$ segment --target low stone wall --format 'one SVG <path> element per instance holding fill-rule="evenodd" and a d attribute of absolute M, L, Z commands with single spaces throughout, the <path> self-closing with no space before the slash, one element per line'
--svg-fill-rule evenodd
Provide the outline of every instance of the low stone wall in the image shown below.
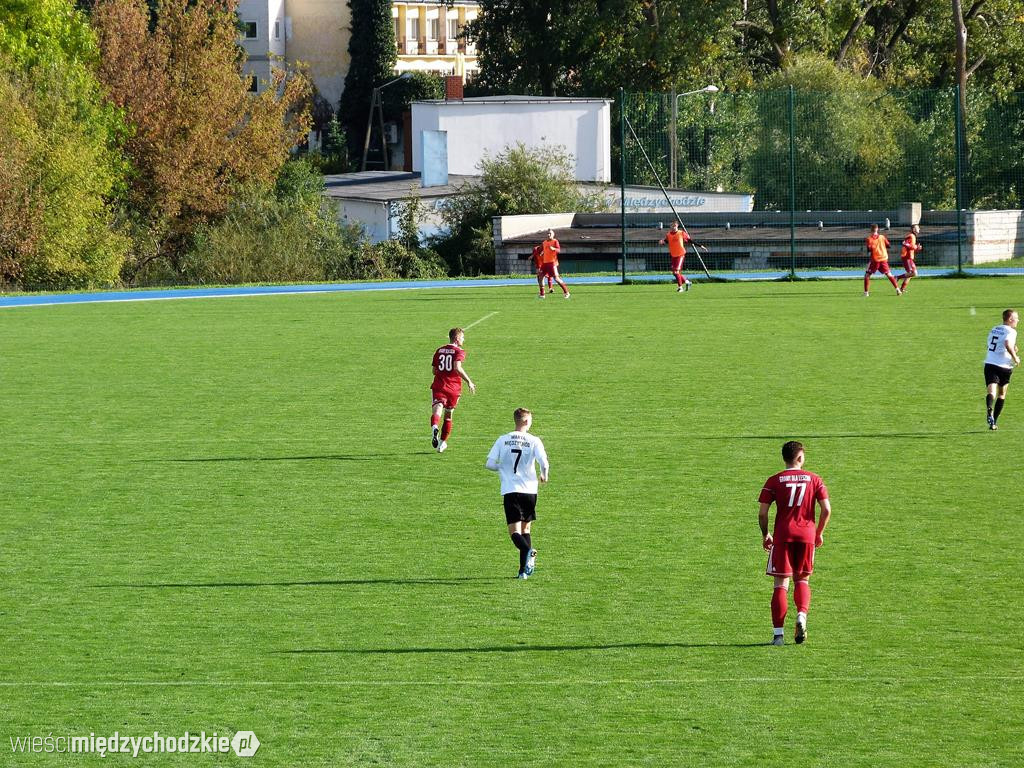
<path fill-rule="evenodd" d="M 1024 257 L 1024 210 L 1007 210 L 1005 211 L 979 211 L 965 213 L 965 230 L 966 238 L 965 259 L 968 263 L 979 264 Z"/>

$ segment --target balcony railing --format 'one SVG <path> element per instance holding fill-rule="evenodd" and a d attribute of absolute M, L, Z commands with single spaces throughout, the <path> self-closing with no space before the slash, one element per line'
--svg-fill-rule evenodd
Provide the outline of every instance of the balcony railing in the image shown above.
<path fill-rule="evenodd" d="M 454 55 L 459 52 L 469 56 L 473 56 L 477 54 L 475 42 L 471 41 L 447 39 L 442 41 L 424 39 L 402 38 L 396 41 L 398 55 Z"/>

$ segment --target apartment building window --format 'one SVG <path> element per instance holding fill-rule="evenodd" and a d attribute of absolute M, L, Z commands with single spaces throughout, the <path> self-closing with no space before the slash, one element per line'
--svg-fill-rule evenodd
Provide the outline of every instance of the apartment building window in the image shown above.
<path fill-rule="evenodd" d="M 274 40 L 280 40 L 280 21 L 275 19 L 274 26 Z"/>
<path fill-rule="evenodd" d="M 248 90 L 251 93 L 258 93 L 258 80 L 256 75 L 251 75 L 249 79 L 249 83 Z"/>
<path fill-rule="evenodd" d="M 412 40 L 418 40 L 420 36 L 420 25 L 418 17 L 407 18 L 406 31 L 406 38 Z"/>
<path fill-rule="evenodd" d="M 242 24 L 244 39 L 256 39 L 258 35 L 257 22 L 253 21 L 243 21 Z"/>
<path fill-rule="evenodd" d="M 440 23 L 438 18 L 430 18 L 427 22 L 427 40 L 435 41 L 439 39 L 440 31 Z"/>
<path fill-rule="evenodd" d="M 448 40 L 456 40 L 459 33 L 458 22 L 458 18 L 449 18 L 447 21 L 447 34 L 446 36 Z"/>

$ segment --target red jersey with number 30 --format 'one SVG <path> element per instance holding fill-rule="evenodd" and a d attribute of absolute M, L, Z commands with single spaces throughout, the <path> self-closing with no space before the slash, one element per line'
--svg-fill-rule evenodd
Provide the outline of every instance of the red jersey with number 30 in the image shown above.
<path fill-rule="evenodd" d="M 448 344 L 436 349 L 432 362 L 434 378 L 431 388 L 434 391 L 443 391 L 456 394 L 460 393 L 462 380 L 456 367 L 456 362 L 464 360 L 466 356 L 465 351 L 460 347 L 453 344 Z"/>
<path fill-rule="evenodd" d="M 816 536 L 815 503 L 828 498 L 828 492 L 821 477 L 803 469 L 788 469 L 769 478 L 760 493 L 759 503 L 776 503 L 776 516 L 772 535 L 775 543 L 791 542 L 808 542 L 813 544 Z"/>

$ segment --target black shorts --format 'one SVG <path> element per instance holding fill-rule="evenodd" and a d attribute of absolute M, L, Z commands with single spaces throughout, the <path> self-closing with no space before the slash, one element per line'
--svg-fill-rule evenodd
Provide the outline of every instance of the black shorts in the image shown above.
<path fill-rule="evenodd" d="M 513 492 L 503 495 L 503 502 L 507 524 L 519 522 L 530 522 L 536 520 L 536 505 L 537 495 Z"/>
<path fill-rule="evenodd" d="M 1003 387 L 1009 384 L 1013 370 L 996 365 L 990 364 L 985 364 L 984 371 L 986 385 L 996 384 Z"/>

